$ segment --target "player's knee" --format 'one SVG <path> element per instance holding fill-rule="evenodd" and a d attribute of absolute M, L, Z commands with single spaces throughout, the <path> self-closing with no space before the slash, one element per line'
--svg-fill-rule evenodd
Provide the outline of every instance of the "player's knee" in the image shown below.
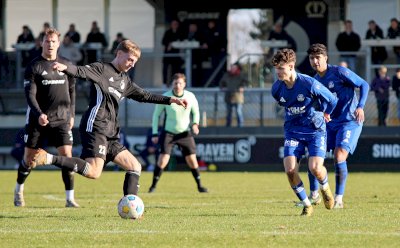
<path fill-rule="evenodd" d="M 286 173 L 289 178 L 294 178 L 294 176 L 295 176 L 297 172 L 295 168 L 290 168 L 286 170 Z"/>

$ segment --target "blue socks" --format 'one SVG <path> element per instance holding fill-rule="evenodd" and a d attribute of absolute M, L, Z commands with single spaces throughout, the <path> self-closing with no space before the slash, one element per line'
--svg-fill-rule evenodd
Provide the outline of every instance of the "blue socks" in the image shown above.
<path fill-rule="evenodd" d="M 306 199 L 307 197 L 306 191 L 305 191 L 304 187 L 303 182 L 300 182 L 298 185 L 294 186 L 292 186 L 293 191 L 294 191 L 298 198 L 302 201 Z"/>
<path fill-rule="evenodd" d="M 342 195 L 344 194 L 347 177 L 348 176 L 347 161 L 346 161 L 339 163 L 335 164 L 335 170 L 336 174 L 335 177 L 336 181 L 335 194 L 338 195 Z"/>

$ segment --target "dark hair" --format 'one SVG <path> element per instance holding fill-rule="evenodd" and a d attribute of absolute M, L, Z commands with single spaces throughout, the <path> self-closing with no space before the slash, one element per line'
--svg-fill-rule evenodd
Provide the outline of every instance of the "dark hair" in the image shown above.
<path fill-rule="evenodd" d="M 321 54 L 327 56 L 327 49 L 325 45 L 324 44 L 316 43 L 314 44 L 312 44 L 307 51 L 307 54 L 310 55 L 317 55 Z"/>
<path fill-rule="evenodd" d="M 296 63 L 296 55 L 293 49 L 285 48 L 284 49 L 278 50 L 272 58 L 271 62 L 273 66 L 276 66 L 282 64 L 282 63 L 285 64 L 292 62 Z"/>
<path fill-rule="evenodd" d="M 178 78 L 182 78 L 186 84 L 186 76 L 182 73 L 175 73 L 172 77 L 172 82 L 175 82 L 173 81 L 180 79 Z"/>

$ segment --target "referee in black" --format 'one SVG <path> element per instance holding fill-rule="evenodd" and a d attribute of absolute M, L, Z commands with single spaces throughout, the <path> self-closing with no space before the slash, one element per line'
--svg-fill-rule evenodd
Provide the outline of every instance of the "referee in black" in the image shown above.
<path fill-rule="evenodd" d="M 142 102 L 165 104 L 176 104 L 187 107 L 187 100 L 178 98 L 152 94 L 131 81 L 127 73 L 129 69 L 133 68 L 141 54 L 140 48 L 133 42 L 129 40 L 124 40 L 118 46 L 116 50 L 116 55 L 111 63 L 97 62 L 84 66 L 65 65 L 56 61 L 53 66 L 54 70 L 58 72 L 65 72 L 69 75 L 76 77 L 88 79 L 91 83 L 90 101 L 88 109 L 82 117 L 80 125 L 80 132 L 82 144 L 82 149 L 81 158 L 70 158 L 52 155 L 43 150 L 38 151 L 33 160 L 29 161 L 32 168 L 41 165 L 48 165 L 52 164 L 62 168 L 67 168 L 80 174 L 88 178 L 95 179 L 99 178 L 105 165 L 111 161 L 126 171 L 123 187 L 123 195 L 132 194 L 137 195 L 139 188 L 139 179 L 141 171 L 141 166 L 137 159 L 120 143 L 119 138 L 120 129 L 118 121 L 118 111 L 120 102 L 123 98 L 127 98 Z"/>
<path fill-rule="evenodd" d="M 44 34 L 41 42 L 42 48 L 41 56 L 36 57 L 30 62 L 25 71 L 24 82 L 25 93 L 28 105 L 24 139 L 25 143 L 24 158 L 18 169 L 17 181 L 14 193 L 14 205 L 18 207 L 25 206 L 24 195 L 24 183 L 32 170 L 27 165 L 33 158 L 38 148 L 51 145 L 56 147 L 59 155 L 72 157 L 72 150 L 73 138 L 71 130 L 74 124 L 75 106 L 75 78 L 68 76 L 64 73 L 53 70 L 53 63 L 58 62 L 66 64 L 70 63 L 67 59 L 57 56 L 58 49 L 60 45 L 60 33 L 55 29 L 49 27 Z M 66 196 L 66 207 L 79 207 L 74 198 L 74 173 L 66 168 L 62 169 L 62 178 L 65 184 Z"/>

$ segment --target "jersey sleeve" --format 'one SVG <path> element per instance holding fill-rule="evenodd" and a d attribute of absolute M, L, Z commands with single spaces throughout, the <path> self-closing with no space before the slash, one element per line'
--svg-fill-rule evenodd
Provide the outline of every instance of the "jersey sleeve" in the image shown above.
<path fill-rule="evenodd" d="M 341 79 L 345 82 L 350 84 L 355 87 L 360 88 L 360 98 L 357 107 L 362 108 L 365 106 L 370 88 L 369 84 L 363 79 L 355 73 L 347 68 L 342 67 L 338 67 L 338 71 Z"/>
<path fill-rule="evenodd" d="M 29 64 L 25 71 L 24 78 L 24 88 L 28 106 L 29 106 L 33 115 L 39 118 L 39 116 L 43 113 L 36 98 L 37 90 L 37 85 L 35 81 L 35 74 L 34 69 L 32 64 Z"/>
<path fill-rule="evenodd" d="M 86 79 L 94 82 L 100 84 L 101 82 L 102 76 L 104 73 L 104 66 L 101 62 L 97 62 L 84 66 L 76 66 L 72 64 L 69 64 L 65 72 L 74 77 Z"/>
<path fill-rule="evenodd" d="M 199 124 L 200 122 L 200 114 L 199 105 L 197 99 L 193 93 L 192 96 L 192 100 L 191 98 L 192 104 L 191 110 L 192 116 L 193 124 Z"/>
<path fill-rule="evenodd" d="M 140 102 L 154 103 L 159 104 L 164 104 L 169 105 L 170 103 L 170 97 L 162 95 L 157 94 L 153 94 L 150 92 L 145 90 L 137 85 L 136 83 L 129 81 L 128 86 L 129 87 L 127 91 L 127 98 Z"/>
<path fill-rule="evenodd" d="M 314 81 L 311 88 L 311 93 L 318 98 L 318 99 L 325 109 L 324 113 L 330 114 L 332 113 L 338 101 L 337 97 L 334 95 L 324 86 L 319 82 L 319 81 L 315 80 Z"/>

